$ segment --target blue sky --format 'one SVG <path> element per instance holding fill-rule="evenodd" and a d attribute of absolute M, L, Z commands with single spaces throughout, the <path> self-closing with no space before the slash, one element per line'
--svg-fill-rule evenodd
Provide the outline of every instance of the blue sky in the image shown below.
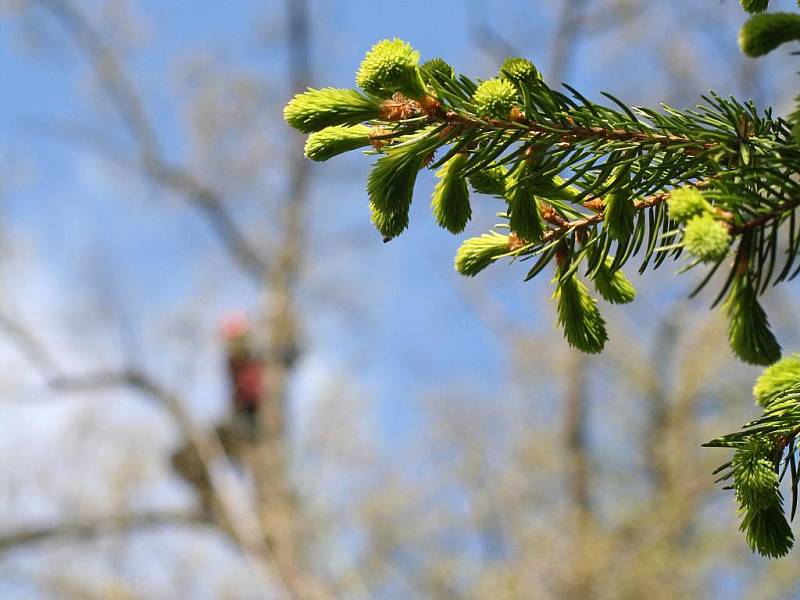
<path fill-rule="evenodd" d="M 93 274 L 87 258 L 104 265 L 124 297 L 124 311 L 147 328 L 158 329 L 165 315 L 182 311 L 185 299 L 212 277 L 208 270 L 232 270 L 207 227 L 185 204 L 76 149 L 50 139 L 40 131 L 54 122 L 88 121 L 114 131 L 112 115 L 104 114 L 91 101 L 92 93 L 84 63 L 60 31 L 44 18 L 43 49 L 28 53 L 21 44 L 19 21 L 0 20 L 0 151 L 14 169 L 4 191 L 4 215 L 10 229 L 29 244 L 60 297 L 53 310 L 83 299 Z M 309 325 L 316 361 L 358 369 L 375 390 L 391 418 L 407 399 L 445 379 L 468 372 L 477 385 L 489 386 L 502 373 L 502 352 L 463 299 L 462 286 L 472 284 L 456 277 L 450 264 L 459 240 L 433 227 L 427 206 L 432 177 L 421 176 L 409 233 L 384 246 L 369 228 L 364 185 L 369 159 L 349 157 L 314 167 L 315 228 L 327 232 L 331 224 L 357 227 L 358 250 L 346 253 L 347 260 L 327 257 L 357 294 L 358 330 L 339 318 Z M 312 2 L 314 85 L 348 86 L 365 49 L 381 38 L 398 36 L 411 42 L 426 57 L 441 56 L 471 75 L 489 77 L 497 66 L 474 44 L 476 22 L 489 25 L 535 62 L 547 65 L 554 21 L 548 3 L 474 2 Z M 218 53 L 230 62 L 261 71 L 271 81 L 283 81 L 286 65 L 282 25 L 283 2 L 202 3 L 149 1 L 141 4 L 145 20 L 141 47 L 131 54 L 131 70 L 171 157 L 185 159 L 183 133 L 171 92 L 178 57 L 200 51 Z M 569 81 L 592 97 L 607 88 L 629 101 L 655 102 L 664 90 L 658 57 L 641 48 L 652 40 L 684 36 L 686 48 L 698 63 L 709 66 L 707 86 L 734 92 L 738 66 L 721 62 L 735 48 L 734 31 L 744 16 L 730 0 L 709 10 L 720 18 L 720 32 L 706 37 L 694 30 L 662 28 L 625 44 L 616 31 L 591 36 L 579 44 Z M 554 316 L 541 300 L 549 295 L 546 275 L 532 284 L 520 284 L 522 268 L 500 269 L 481 280 L 524 326 L 552 331 Z M 234 274 L 207 308 L 209 335 L 213 335 L 215 314 L 238 305 L 253 306 L 258 292 Z M 289 135 L 278 114 L 291 92 L 278 83 L 271 92 L 277 136 Z M 493 207 L 487 203 L 476 210 L 483 220 L 470 226 L 469 234 L 491 227 Z M 686 3 L 686 11 L 708 3 L 699 0 Z M 786 57 L 764 62 L 769 68 Z M 209 395 L 219 392 L 218 380 Z"/>
<path fill-rule="evenodd" d="M 83 60 L 57 28 L 45 18 L 35 21 L 43 48 L 26 52 L 18 21 L 0 20 L 0 88 L 3 94 L 0 115 L 0 150 L 16 170 L 6 187 L 3 210 L 9 227 L 30 244 L 60 297 L 54 313 L 91 295 L 94 262 L 111 274 L 125 313 L 151 332 L 149 348 L 166 320 L 185 309 L 186 299 L 208 284 L 215 272 L 226 271 L 225 287 L 215 290 L 213 303 L 204 306 L 206 339 L 213 338 L 215 321 L 226 309 L 255 306 L 257 290 L 235 275 L 205 223 L 182 202 L 79 150 L 48 138 L 42 131 L 54 122 L 87 122 L 115 132 L 113 116 L 98 110 Z M 433 177 L 421 175 L 409 231 L 391 244 L 381 244 L 369 225 L 363 184 L 370 159 L 349 157 L 313 167 L 315 230 L 336 236 L 354 227 L 356 249 L 314 260 L 334 268 L 357 295 L 348 311 L 358 313 L 354 321 L 323 310 L 325 317 L 306 327 L 312 341 L 309 373 L 340 368 L 355 370 L 372 389 L 387 425 L 411 416 L 409 398 L 467 372 L 474 385 L 488 389 L 503 372 L 501 350 L 464 298 L 465 281 L 452 272 L 452 257 L 460 240 L 434 227 L 427 206 Z M 547 69 L 553 34 L 553 10 L 548 3 L 471 1 L 465 2 L 313 2 L 313 85 L 349 86 L 364 51 L 380 38 L 397 36 L 411 42 L 425 58 L 441 56 L 472 76 L 490 77 L 497 65 L 475 43 L 475 29 L 479 22 L 497 31 L 514 47 Z M 283 2 L 202 3 L 143 1 L 143 41 L 131 54 L 130 67 L 168 152 L 177 162 L 186 158 L 184 135 L 172 92 L 178 60 L 195 52 L 213 52 L 231 63 L 262 72 L 272 86 L 270 96 L 275 118 L 270 135 L 291 135 L 280 120 L 280 110 L 291 92 L 282 85 L 286 68 Z M 655 103 L 665 91 L 659 56 L 646 47 L 675 37 L 700 65 L 708 65 L 706 86 L 737 93 L 739 66 L 722 63 L 735 53 L 735 29 L 744 17 L 732 0 L 708 9 L 724 26 L 708 34 L 684 28 L 669 32 L 667 26 L 634 39 L 617 39 L 619 31 L 590 35 L 579 44 L 568 80 L 591 97 L 608 88 L 627 101 Z M 487 286 L 522 327 L 554 332 L 554 316 L 546 300 L 550 293 L 546 274 L 529 284 L 520 283 L 524 266 L 489 273 L 476 285 Z M 480 233 L 492 225 L 495 207 L 485 202 L 467 233 Z M 209 402 L 220 395 L 220 377 L 211 377 L 213 385 L 202 386 Z M 686 11 L 708 6 L 699 0 L 685 3 Z M 677 7 L 669 13 L 676 23 L 687 17 Z M 148 350 L 145 361 L 158 364 L 158 351 Z M 680 297 L 689 282 L 672 290 L 670 297 Z M 660 302 L 661 298 L 645 297 L 641 303 Z"/>

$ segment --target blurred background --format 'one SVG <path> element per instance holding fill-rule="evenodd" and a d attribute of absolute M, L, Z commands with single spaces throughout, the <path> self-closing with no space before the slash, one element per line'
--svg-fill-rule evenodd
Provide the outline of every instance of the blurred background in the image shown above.
<path fill-rule="evenodd" d="M 104 599 L 369 599 L 800 598 L 796 554 L 772 563 L 752 555 L 738 532 L 733 497 L 713 483 L 712 472 L 728 455 L 699 445 L 757 415 L 750 391 L 757 371 L 736 362 L 726 346 L 724 323 L 710 310 L 715 285 L 689 301 L 698 273 L 675 278 L 676 263 L 635 280 L 640 297 L 622 310 L 603 305 L 612 339 L 604 355 L 589 358 L 570 351 L 557 329 L 547 274 L 524 284 L 525 265 L 497 266 L 473 281 L 458 277 L 451 264 L 460 240 L 436 228 L 428 210 L 433 174 L 420 176 L 410 231 L 385 246 L 369 222 L 365 183 L 371 159 L 352 154 L 318 166 L 302 159 L 302 140 L 283 123 L 280 111 L 290 96 L 308 86 L 350 87 L 363 53 L 382 37 L 401 37 L 429 58 L 440 56 L 471 77 L 491 78 L 506 55 L 526 55 L 542 69 L 552 86 L 565 80 L 594 100 L 606 89 L 630 104 L 692 106 L 709 88 L 788 113 L 796 90 L 795 63 L 788 50 L 756 62 L 739 56 L 735 33 L 746 17 L 734 0 L 403 1 L 243 0 L 225 2 L 94 0 L 0 0 L 0 598 Z M 769 291 L 765 301 L 783 347 L 798 349 L 796 284 Z M 494 224 L 495 201 L 476 196 L 469 236 Z"/>

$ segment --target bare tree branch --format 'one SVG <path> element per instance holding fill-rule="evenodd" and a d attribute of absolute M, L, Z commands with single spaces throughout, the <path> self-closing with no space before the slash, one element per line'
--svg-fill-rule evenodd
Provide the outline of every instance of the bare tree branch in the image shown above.
<path fill-rule="evenodd" d="M 0 313 L 0 327 L 16 346 L 18 350 L 28 362 L 32 365 L 48 380 L 60 371 L 59 367 L 46 346 L 35 336 L 24 327 L 4 313 Z"/>
<path fill-rule="evenodd" d="M 265 536 L 258 519 L 251 509 L 234 490 L 238 485 L 232 478 L 232 469 L 226 468 L 224 477 L 213 470 L 211 465 L 218 460 L 228 461 L 219 440 L 215 435 L 200 431 L 184 408 L 184 402 L 173 393 L 167 390 L 146 374 L 135 369 L 103 370 L 85 375 L 69 375 L 61 369 L 49 350 L 37 337 L 6 315 L 0 313 L 0 326 L 30 362 L 50 384 L 53 390 L 62 392 L 95 391 L 118 388 L 127 388 L 139 391 L 158 401 L 173 418 L 184 436 L 194 448 L 207 477 L 213 495 L 219 507 L 222 527 L 228 530 L 241 549 L 262 592 L 267 595 L 266 590 L 274 588 L 275 574 L 284 586 L 281 573 L 269 547 L 264 542 Z"/>
<path fill-rule="evenodd" d="M 158 140 L 154 130 L 146 114 L 142 103 L 127 78 L 115 53 L 86 17 L 68 0 L 35 0 L 56 18 L 73 39 L 89 60 L 99 80 L 123 123 L 135 139 L 139 147 L 143 161 L 151 160 L 159 154 Z"/>
<path fill-rule="evenodd" d="M 266 368 L 270 375 L 259 415 L 262 434 L 243 459 L 254 476 L 259 517 L 253 514 L 252 507 L 235 507 L 235 498 L 226 496 L 226 486 L 221 485 L 214 491 L 234 535 L 242 547 L 270 560 L 274 571 L 280 575 L 291 596 L 301 598 L 326 598 L 300 548 L 307 545 L 300 526 L 302 508 L 291 479 L 286 451 L 287 446 L 286 419 L 289 382 L 299 350 L 296 290 L 302 269 L 308 198 L 309 166 L 298 150 L 288 168 L 288 193 L 280 204 L 280 237 L 275 258 L 269 260 L 248 241 L 226 208 L 223 197 L 188 169 L 170 163 L 159 149 L 157 135 L 134 85 L 128 78 L 115 50 L 71 0 L 35 0 L 38 5 L 56 18 L 88 60 L 123 125 L 135 142 L 137 152 L 134 159 L 141 171 L 154 182 L 185 197 L 206 219 L 243 271 L 265 287 L 265 320 L 268 326 Z M 215 433 L 199 432 L 186 413 L 180 400 L 142 372 L 129 370 L 99 371 L 76 377 L 59 369 L 57 364 L 38 361 L 53 389 L 61 391 L 85 391 L 118 387 L 135 389 L 163 403 L 199 455 L 205 471 L 210 474 L 209 462 L 226 456 Z M 287 1 L 291 90 L 301 90 L 310 83 L 309 31 L 308 7 L 305 1 Z M 302 141 L 296 134 L 292 142 L 299 148 Z"/>
<path fill-rule="evenodd" d="M 166 187 L 186 197 L 203 215 L 230 252 L 232 256 L 242 269 L 255 281 L 261 281 L 268 273 L 268 265 L 266 261 L 245 238 L 238 225 L 227 210 L 222 200 L 214 190 L 203 184 L 193 176 L 184 170 L 176 167 L 170 167 L 160 162 L 153 162 L 145 165 L 147 172 L 157 181 Z"/>
<path fill-rule="evenodd" d="M 132 84 L 128 79 L 116 54 L 86 17 L 69 0 L 35 0 L 39 5 L 53 15 L 68 33 L 89 61 L 106 94 L 119 115 L 120 119 L 135 141 L 142 170 L 161 184 L 183 195 L 207 220 L 244 272 L 258 282 L 264 277 L 268 268 L 267 262 L 246 238 L 226 209 L 224 201 L 214 190 L 202 184 L 186 170 L 168 164 L 161 154 L 156 133 Z"/>
<path fill-rule="evenodd" d="M 207 515 L 183 511 L 152 511 L 138 513 L 96 517 L 61 523 L 49 526 L 33 527 L 16 531 L 0 533 L 0 552 L 7 552 L 21 546 L 50 541 L 56 538 L 85 539 L 109 534 L 126 533 L 131 531 L 168 526 L 192 526 L 210 523 Z"/>

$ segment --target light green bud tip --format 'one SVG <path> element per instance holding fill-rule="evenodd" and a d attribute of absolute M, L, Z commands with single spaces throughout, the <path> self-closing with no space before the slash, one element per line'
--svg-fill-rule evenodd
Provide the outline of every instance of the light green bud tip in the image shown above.
<path fill-rule="evenodd" d="M 531 175 L 532 166 L 526 161 L 522 159 L 505 181 L 506 188 L 504 196 L 507 202 L 509 223 L 512 231 L 524 240 L 529 242 L 539 240 L 543 234 L 546 227 L 540 210 L 539 201 L 536 197 L 532 188 L 536 182 L 536 178 Z"/>
<path fill-rule="evenodd" d="M 478 170 L 468 177 L 471 185 L 476 192 L 488 195 L 503 197 L 505 190 L 505 181 L 507 174 L 507 169 L 502 166 L 497 166 Z"/>
<path fill-rule="evenodd" d="M 358 86 L 368 93 L 380 96 L 388 96 L 397 91 L 401 91 L 412 98 L 418 98 L 425 94 L 418 77 L 416 69 L 420 56 L 409 44 L 396 38 L 392 40 L 383 40 L 374 45 L 372 49 L 368 51 L 357 72 L 355 81 Z"/>
<path fill-rule="evenodd" d="M 686 223 L 693 218 L 699 216 L 711 213 L 711 207 L 704 197 L 701 192 L 694 188 L 678 188 L 671 192 L 668 200 L 669 212 L 671 218 L 681 223 Z"/>
<path fill-rule="evenodd" d="M 765 55 L 784 43 L 800 39 L 800 15 L 789 13 L 768 13 L 753 16 L 745 24 L 739 32 L 739 45 L 744 54 L 753 57 Z"/>
<path fill-rule="evenodd" d="M 753 389 L 753 393 L 757 404 L 767 408 L 779 396 L 791 388 L 800 384 L 800 354 L 794 354 L 786 357 L 764 370 L 757 380 Z"/>
<path fill-rule="evenodd" d="M 532 62 L 524 58 L 518 57 L 510 57 L 505 59 L 500 69 L 501 75 L 517 83 L 532 83 L 541 79 L 541 75 Z"/>
<path fill-rule="evenodd" d="M 507 119 L 510 114 L 516 100 L 516 91 L 513 85 L 509 82 L 498 78 L 494 78 L 481 83 L 477 89 L 473 97 L 473 101 L 477 108 L 478 114 L 485 117 L 490 117 L 502 119 Z"/>
<path fill-rule="evenodd" d="M 476 275 L 494 262 L 496 258 L 509 252 L 509 236 L 491 232 L 464 241 L 458 250 L 455 259 L 455 268 L 460 274 L 471 277 Z"/>
<path fill-rule="evenodd" d="M 326 128 L 310 135 L 305 145 L 305 156 L 311 160 L 320 161 L 325 161 L 339 154 L 367 146 L 370 144 L 369 132 L 370 128 L 363 125 L 357 125 L 352 127 L 335 126 Z"/>
<path fill-rule="evenodd" d="M 466 180 L 463 174 L 463 169 L 468 159 L 468 155 L 464 153 L 457 153 L 444 164 L 436 174 L 439 181 L 435 187 L 431 204 L 434 216 L 439 225 L 454 234 L 462 232 L 472 215 Z"/>
<path fill-rule="evenodd" d="M 634 229 L 635 208 L 633 200 L 630 195 L 630 189 L 626 184 L 622 184 L 606 196 L 605 201 L 605 227 L 611 237 L 617 240 L 624 241 L 630 238 Z"/>
<path fill-rule="evenodd" d="M 766 508 L 759 510 L 755 509 L 744 511 L 740 531 L 744 532 L 747 543 L 753 551 L 770 558 L 779 558 L 785 556 L 793 545 L 793 532 L 783 512 L 781 505 L 777 503 L 773 503 Z"/>
<path fill-rule="evenodd" d="M 752 437 L 741 447 L 735 453 L 731 465 L 734 478 L 733 483 L 737 498 L 741 506 L 751 510 L 761 510 L 778 501 L 778 477 L 771 459 L 772 449 L 768 441 L 757 437 Z"/>
<path fill-rule="evenodd" d="M 768 366 L 781 359 L 781 347 L 771 330 L 767 315 L 758 301 L 756 290 L 745 275 L 734 279 L 728 296 L 723 307 L 729 320 L 728 334 L 731 349 L 737 357 L 750 364 Z"/>
<path fill-rule="evenodd" d="M 379 118 L 381 108 L 379 100 L 365 96 L 352 89 L 323 88 L 318 90 L 310 89 L 305 92 L 298 94 L 286 105 L 283 112 L 284 118 L 290 126 L 305 133 L 319 131 L 327 127 L 337 125 L 355 125 L 365 121 Z"/>
<path fill-rule="evenodd" d="M 731 236 L 724 224 L 714 219 L 712 215 L 707 214 L 692 218 L 684 229 L 683 243 L 689 253 L 699 258 L 704 262 L 716 262 L 723 259 L 727 255 L 731 240 Z"/>
<path fill-rule="evenodd" d="M 744 10 L 752 14 L 759 13 L 764 11 L 768 9 L 769 0 L 740 0 L 740 3 Z"/>
<path fill-rule="evenodd" d="M 563 329 L 568 344 L 585 353 L 601 353 L 608 338 L 605 322 L 597 307 L 596 302 L 590 295 L 585 285 L 573 275 L 559 284 L 554 294 L 557 305 L 558 323 Z"/>
<path fill-rule="evenodd" d="M 593 281 L 595 288 L 602 298 L 608 302 L 614 304 L 626 304 L 632 302 L 636 295 L 636 290 L 629 280 L 621 270 L 611 271 L 614 259 L 609 256 L 595 274 Z"/>

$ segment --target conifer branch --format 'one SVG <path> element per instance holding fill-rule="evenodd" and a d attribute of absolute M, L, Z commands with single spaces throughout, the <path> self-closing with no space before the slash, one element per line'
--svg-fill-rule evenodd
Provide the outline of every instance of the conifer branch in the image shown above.
<path fill-rule="evenodd" d="M 797 437 L 800 431 L 800 357 L 780 360 L 781 348 L 758 297 L 770 286 L 800 275 L 800 146 L 800 108 L 786 121 L 753 105 L 710 93 L 693 109 L 630 107 L 608 93 L 612 107 L 593 102 L 568 85 L 564 93 L 548 86 L 535 66 L 525 58 L 507 58 L 494 79 L 473 81 L 437 58 L 418 65 L 418 54 L 405 42 L 384 40 L 367 53 L 356 78 L 366 96 L 352 90 L 312 90 L 295 97 L 286 108 L 289 123 L 304 131 L 322 124 L 328 129 L 310 140 L 306 155 L 318 161 L 354 147 L 373 146 L 370 154 L 380 154 L 367 183 L 374 223 L 387 240 L 406 229 L 418 171 L 426 167 L 439 169 L 432 206 L 436 222 L 453 233 L 461 232 L 472 215 L 468 187 L 506 203 L 495 230 L 463 242 L 454 263 L 461 274 L 472 277 L 503 258 L 532 262 L 526 280 L 553 266 L 557 320 L 569 344 L 587 353 L 601 352 L 607 339 L 606 324 L 584 278 L 610 303 L 630 303 L 637 293 L 621 269 L 635 256 L 642 256 L 639 272 L 689 254 L 687 268 L 710 265 L 695 294 L 721 269 L 729 269 L 718 298 L 728 319 L 730 348 L 744 362 L 771 366 L 757 385 L 757 397 L 770 397 L 762 418 L 707 445 L 735 448 L 734 459 L 720 468 L 731 481 L 742 516 L 742 530 L 751 549 L 771 558 L 786 555 L 794 538 L 783 511 L 777 471 L 791 467 L 792 516 L 797 505 L 800 476 Z M 744 26 L 739 42 L 746 53 L 758 56 L 789 40 L 800 39 L 800 15 L 759 14 Z M 348 127 L 366 113 L 365 123 L 381 132 L 379 145 Z M 763 13 L 769 0 L 741 0 L 747 12 Z"/>

